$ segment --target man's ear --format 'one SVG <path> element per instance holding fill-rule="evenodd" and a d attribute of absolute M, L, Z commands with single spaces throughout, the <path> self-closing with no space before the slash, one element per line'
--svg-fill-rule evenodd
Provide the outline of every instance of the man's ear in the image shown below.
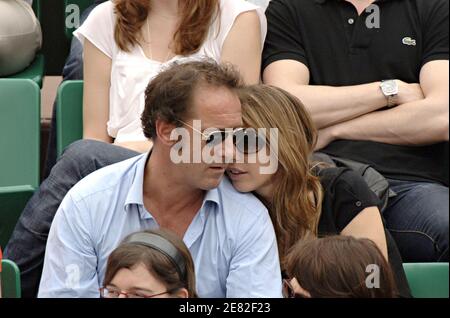
<path fill-rule="evenodd" d="M 176 140 L 171 140 L 171 135 L 174 130 L 177 127 L 173 124 L 172 124 L 160 119 L 158 119 L 155 124 L 156 132 L 158 138 L 161 143 L 167 146 L 172 146 L 179 141 Z"/>

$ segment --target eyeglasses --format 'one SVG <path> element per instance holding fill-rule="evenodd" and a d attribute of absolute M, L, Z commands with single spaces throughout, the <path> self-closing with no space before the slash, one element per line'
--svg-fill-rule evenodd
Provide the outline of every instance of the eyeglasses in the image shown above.
<path fill-rule="evenodd" d="M 118 298 L 122 295 L 126 297 L 127 298 L 153 298 L 155 297 L 173 293 L 176 290 L 170 290 L 156 294 L 151 295 L 147 295 L 142 293 L 132 292 L 128 292 L 122 291 L 116 288 L 108 287 L 103 287 L 99 289 L 100 291 L 100 297 L 103 298 Z"/>
<path fill-rule="evenodd" d="M 255 129 L 250 128 L 246 129 L 242 128 L 237 128 L 233 130 L 216 130 L 205 133 L 184 122 L 179 119 L 179 122 L 189 127 L 198 133 L 202 135 L 208 146 L 214 147 L 222 143 L 232 134 L 233 139 L 233 143 L 237 150 L 244 154 L 252 154 L 256 153 L 260 151 L 264 148 L 266 144 L 266 140 L 257 133 Z"/>
<path fill-rule="evenodd" d="M 303 298 L 302 296 L 296 293 L 293 287 L 288 279 L 284 279 L 283 282 L 283 297 L 286 298 Z"/>

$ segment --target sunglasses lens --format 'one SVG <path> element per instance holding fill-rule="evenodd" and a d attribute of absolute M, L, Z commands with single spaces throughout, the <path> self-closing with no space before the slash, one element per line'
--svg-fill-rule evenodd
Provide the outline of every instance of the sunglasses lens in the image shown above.
<path fill-rule="evenodd" d="M 265 145 L 265 139 L 259 136 L 254 129 L 244 129 L 246 130 L 241 130 L 235 133 L 235 140 L 236 148 L 242 153 L 247 154 L 251 154 L 259 152 Z"/>
<path fill-rule="evenodd" d="M 215 146 L 221 144 L 225 139 L 225 132 L 217 131 L 216 131 L 209 134 L 207 139 L 206 140 L 206 144 L 210 146 Z"/>

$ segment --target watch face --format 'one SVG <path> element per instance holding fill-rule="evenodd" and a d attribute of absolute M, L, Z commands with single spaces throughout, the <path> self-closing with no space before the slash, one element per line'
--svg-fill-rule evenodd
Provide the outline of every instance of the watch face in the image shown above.
<path fill-rule="evenodd" d="M 382 86 L 384 94 L 389 96 L 390 95 L 396 95 L 398 92 L 398 87 L 396 82 L 394 81 L 386 81 L 384 82 L 383 82 Z"/>

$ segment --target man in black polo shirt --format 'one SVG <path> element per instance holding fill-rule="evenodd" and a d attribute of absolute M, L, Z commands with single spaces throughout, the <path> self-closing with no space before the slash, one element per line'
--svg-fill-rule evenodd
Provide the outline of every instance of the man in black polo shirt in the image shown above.
<path fill-rule="evenodd" d="M 372 165 L 386 177 L 397 196 L 390 199 L 384 214 L 388 227 L 399 245 L 404 261 L 448 261 L 449 192 L 448 188 L 449 92 L 449 4 L 447 0 L 283 0 L 272 0 L 266 13 L 269 27 L 263 59 L 263 82 L 284 88 L 299 97 L 309 110 L 319 130 L 319 138 L 317 149 L 332 156 L 346 158 Z"/>

